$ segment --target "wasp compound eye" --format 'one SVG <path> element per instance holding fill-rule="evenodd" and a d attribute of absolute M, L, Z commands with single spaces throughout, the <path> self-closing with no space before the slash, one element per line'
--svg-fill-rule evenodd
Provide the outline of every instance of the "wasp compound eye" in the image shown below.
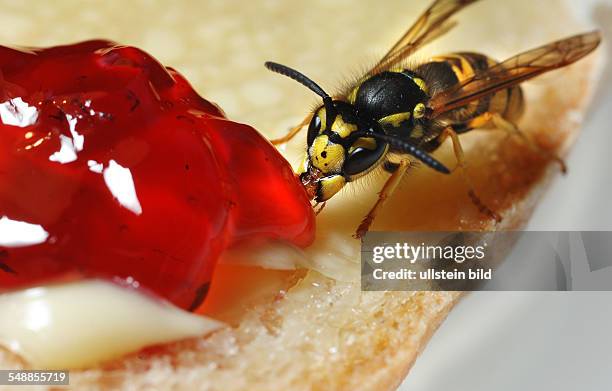
<path fill-rule="evenodd" d="M 344 174 L 353 177 L 365 174 L 375 167 L 384 156 L 388 148 L 387 143 L 374 140 L 375 139 L 359 139 L 351 149 L 351 151 L 344 165 Z"/>
<path fill-rule="evenodd" d="M 321 118 L 320 118 L 318 113 L 313 116 L 308 129 L 307 140 L 307 144 L 308 146 L 312 145 L 312 144 L 317 136 L 320 132 L 322 127 L 322 123 Z"/>

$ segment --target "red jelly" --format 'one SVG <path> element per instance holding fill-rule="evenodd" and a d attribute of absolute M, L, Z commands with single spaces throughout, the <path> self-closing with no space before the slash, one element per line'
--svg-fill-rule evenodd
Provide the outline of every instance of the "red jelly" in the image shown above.
<path fill-rule="evenodd" d="M 269 239 L 287 240 L 299 246 L 308 245 L 314 237 L 314 216 L 305 192 L 282 156 L 253 128 L 227 120 L 219 108 L 199 96 L 179 73 L 163 66 L 142 50 L 105 41 L 90 41 L 72 45 L 42 49 L 20 50 L 0 46 L 0 291 L 73 276 L 119 279 L 152 291 L 184 308 L 193 308 L 205 294 L 216 261 L 225 248 L 239 241 Z"/>

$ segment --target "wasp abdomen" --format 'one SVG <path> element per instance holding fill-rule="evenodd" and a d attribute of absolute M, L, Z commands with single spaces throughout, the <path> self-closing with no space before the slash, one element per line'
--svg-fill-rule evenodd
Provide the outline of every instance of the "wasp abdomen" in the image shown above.
<path fill-rule="evenodd" d="M 471 129 L 487 125 L 486 121 L 482 121 L 480 117 L 486 113 L 498 113 L 510 121 L 516 121 L 523 112 L 523 97 L 521 87 L 517 85 L 500 91 L 493 94 L 471 102 L 464 106 L 451 111 L 446 116 L 445 120 L 459 133 L 465 132 Z M 448 90 L 480 73 L 484 72 L 490 68 L 496 66 L 498 62 L 487 56 L 478 53 L 468 52 L 461 52 L 435 57 L 429 62 L 420 66 L 417 70 L 432 85 L 435 90 Z"/>

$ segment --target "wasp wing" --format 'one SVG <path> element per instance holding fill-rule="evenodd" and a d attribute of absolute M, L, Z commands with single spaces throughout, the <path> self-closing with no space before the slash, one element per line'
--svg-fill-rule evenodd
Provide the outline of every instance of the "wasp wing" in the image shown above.
<path fill-rule="evenodd" d="M 597 30 L 563 39 L 517 55 L 480 73 L 479 73 L 449 89 L 433 96 L 429 103 L 429 117 L 433 118 L 441 114 L 465 105 L 470 102 L 474 101 L 532 78 L 549 71 L 566 66 L 582 58 L 594 50 L 599 44 L 601 40 L 601 35 Z"/>
<path fill-rule="evenodd" d="M 401 62 L 410 55 L 425 44 L 447 32 L 454 24 L 448 22 L 449 18 L 463 8 L 478 0 L 436 0 L 417 20 L 409 29 L 382 58 L 365 76 L 369 76 L 391 68 Z"/>
<path fill-rule="evenodd" d="M 382 71 L 389 69 L 398 64 L 419 48 L 425 44 L 447 32 L 454 25 L 448 22 L 449 18 L 463 8 L 478 0 L 435 0 L 433 4 L 424 12 L 410 28 L 393 46 L 377 64 L 364 75 L 364 79 Z M 272 144 L 281 144 L 287 142 L 297 134 L 310 120 L 312 114 L 304 119 L 301 124 L 291 129 L 288 134 L 283 137 L 271 140 Z M 343 98 L 342 94 L 339 96 L 334 96 L 334 99 Z"/>

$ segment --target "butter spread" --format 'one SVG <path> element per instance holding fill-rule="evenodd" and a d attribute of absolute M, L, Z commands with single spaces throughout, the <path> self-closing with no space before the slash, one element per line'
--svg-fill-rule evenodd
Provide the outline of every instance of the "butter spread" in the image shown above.
<path fill-rule="evenodd" d="M 147 346 L 203 335 L 221 327 L 223 323 L 198 315 L 192 314 L 153 297 L 100 280 L 84 280 L 78 282 L 37 287 L 24 290 L 0 294 L 0 304 L 3 314 L 0 318 L 0 344 L 23 357 L 32 367 L 43 369 L 88 367 L 140 349 Z"/>

